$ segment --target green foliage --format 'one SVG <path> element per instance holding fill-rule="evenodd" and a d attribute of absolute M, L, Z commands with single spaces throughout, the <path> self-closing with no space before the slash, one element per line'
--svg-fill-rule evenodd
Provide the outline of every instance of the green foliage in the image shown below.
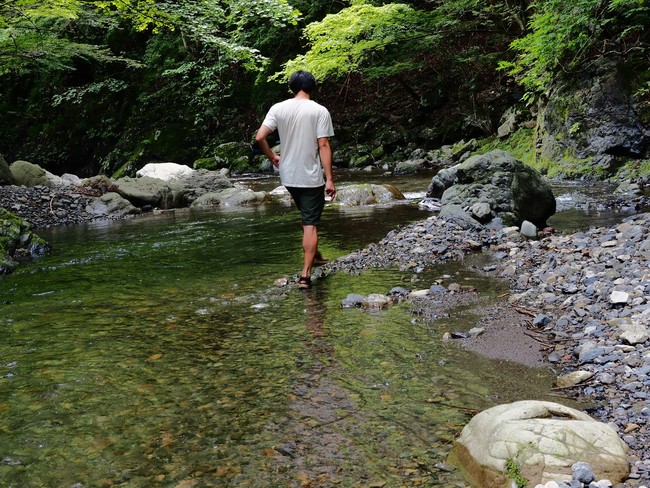
<path fill-rule="evenodd" d="M 131 23 L 136 30 L 157 33 L 165 31 L 178 31 L 184 38 L 186 48 L 195 52 L 206 45 L 218 50 L 221 56 L 243 64 L 250 69 L 259 69 L 266 59 L 254 48 L 246 45 L 246 29 L 261 20 L 267 25 L 278 26 L 296 23 L 300 13 L 291 7 L 286 0 L 268 0 L 262 3 L 256 0 L 194 1 L 115 0 L 99 1 L 65 0 L 48 0 L 36 3 L 29 0 L 17 0 L 13 2 L 0 2 L 0 74 L 32 67 L 39 61 L 47 60 L 52 68 L 71 69 L 71 60 L 77 56 L 95 58 L 100 62 L 110 61 L 114 54 L 103 46 L 76 43 L 65 35 L 69 25 L 81 16 L 102 13 L 103 20 L 112 19 L 114 23 L 125 20 Z"/>
<path fill-rule="evenodd" d="M 516 158 L 531 166 L 535 166 L 535 141 L 533 129 L 520 128 L 505 139 L 493 138 L 482 142 L 480 149 L 480 153 L 485 153 L 496 149 L 500 149 L 510 153 Z"/>
<path fill-rule="evenodd" d="M 218 169 L 217 159 L 213 158 L 201 158 L 194 161 L 193 166 L 192 164 L 193 169 L 201 169 L 214 170 Z"/>
<path fill-rule="evenodd" d="M 178 156 L 178 149 L 151 139 L 150 134 L 164 131 L 165 127 L 183 127 L 185 156 L 196 157 L 205 143 L 213 140 L 215 131 L 223 127 L 223 137 L 239 138 L 250 129 L 232 121 L 244 111 L 241 107 L 254 80 L 248 72 L 261 70 L 268 60 L 256 48 L 252 30 L 281 31 L 282 26 L 296 24 L 299 13 L 284 0 L 195 0 L 180 1 L 126 0 L 92 1 L 86 0 L 0 1 L 0 109 L 10 114 L 0 124 L 0 144 L 10 153 L 46 165 L 52 172 L 71 171 L 68 161 L 87 160 L 109 172 L 126 164 L 136 168 L 145 159 Z"/>
<path fill-rule="evenodd" d="M 490 57 L 484 42 L 499 46 L 502 36 L 509 36 L 513 25 L 523 26 L 523 6 L 516 1 L 497 1 L 486 3 L 479 0 L 457 0 L 450 2 L 425 3 L 426 7 L 419 9 L 405 3 L 351 1 L 351 6 L 306 26 L 304 35 L 310 47 L 307 52 L 286 63 L 282 72 L 276 74 L 275 78 L 285 78 L 297 69 L 308 69 L 321 79 L 337 79 L 358 72 L 372 79 L 406 73 L 411 70 L 422 68 L 422 57 L 450 58 L 455 53 L 459 53 L 452 61 L 485 63 L 481 58 Z M 467 35 L 476 38 L 476 45 L 455 45 L 456 40 Z"/>
<path fill-rule="evenodd" d="M 527 35 L 512 42 L 511 46 L 517 54 L 515 61 L 503 61 L 500 67 L 517 78 L 527 90 L 526 100 L 531 101 L 549 87 L 554 78 L 560 74 L 574 74 L 598 58 L 610 55 L 626 57 L 636 50 L 645 51 L 648 47 L 646 31 L 650 20 L 650 6 L 643 0 L 577 0 L 569 2 L 562 0 L 544 0 L 533 3 L 534 11 L 529 25 L 530 31 Z"/>
<path fill-rule="evenodd" d="M 73 0 L 53 0 L 36 3 L 25 0 L 20 0 L 14 3 L 0 3 L 0 76 L 10 73 L 16 74 L 27 73 L 31 70 L 74 70 L 74 59 L 95 59 L 100 62 L 125 61 L 124 59 L 113 55 L 106 47 L 83 43 L 64 38 L 62 34 L 84 13 L 81 3 Z"/>
<path fill-rule="evenodd" d="M 624 179 L 636 179 L 647 178 L 650 174 L 650 160 L 634 160 L 625 162 L 617 172 L 617 174 L 614 179 L 616 181 L 620 181 Z"/>
<path fill-rule="evenodd" d="M 528 480 L 523 477 L 521 473 L 518 465 L 514 459 L 511 458 L 506 460 L 506 473 L 509 479 L 515 482 L 517 488 L 525 488 L 528 484 Z"/>
<path fill-rule="evenodd" d="M 203 0 L 198 1 L 142 0 L 111 0 L 92 2 L 105 13 L 128 19 L 137 31 L 151 30 L 154 34 L 166 31 L 179 31 L 183 37 L 186 48 L 194 54 L 205 45 L 219 51 L 221 56 L 243 64 L 249 69 L 259 69 L 266 60 L 257 49 L 247 45 L 246 31 L 252 25 L 259 23 L 276 27 L 297 23 L 300 13 L 288 4 L 286 0 L 267 0 L 263 2 L 256 0 L 223 0 L 219 1 Z"/>
<path fill-rule="evenodd" d="M 286 63 L 283 72 L 275 76 L 286 77 L 298 69 L 307 69 L 320 79 L 331 78 L 336 79 L 370 66 L 377 62 L 381 52 L 395 46 L 407 51 L 416 41 L 418 49 L 425 49 L 439 34 L 431 29 L 432 15 L 417 10 L 405 4 L 391 4 L 376 7 L 369 4 L 355 4 L 335 14 L 327 15 L 322 21 L 309 24 L 303 33 L 312 47 L 308 52 Z M 386 71 L 402 71 L 414 67 L 407 59 L 404 59 L 399 63 Z"/>

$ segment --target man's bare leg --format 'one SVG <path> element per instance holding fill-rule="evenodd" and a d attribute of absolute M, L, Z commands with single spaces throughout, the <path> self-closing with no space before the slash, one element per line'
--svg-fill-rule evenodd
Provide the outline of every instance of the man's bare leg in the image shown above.
<path fill-rule="evenodd" d="M 305 276 L 307 277 L 311 276 L 312 269 L 314 258 L 316 254 L 318 246 L 318 241 L 317 226 L 311 225 L 303 225 L 303 241 L 304 261 L 304 265 L 301 276 Z"/>

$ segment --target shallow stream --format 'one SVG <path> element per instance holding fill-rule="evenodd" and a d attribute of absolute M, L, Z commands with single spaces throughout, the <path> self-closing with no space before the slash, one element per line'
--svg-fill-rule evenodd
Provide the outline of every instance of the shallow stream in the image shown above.
<path fill-rule="evenodd" d="M 378 313 L 339 307 L 348 293 L 384 293 L 396 286 L 427 288 L 437 276 L 448 274 L 478 289 L 482 307 L 508 289 L 506 284 L 476 275 L 456 262 L 417 276 L 386 270 L 351 276 L 341 273 L 328 276 L 308 292 L 273 286 L 276 279 L 297 272 L 301 264 L 300 230 L 294 209 L 273 205 L 235 210 L 183 211 L 116 222 L 42 230 L 39 234 L 53 245 L 53 253 L 0 280 L 0 487 L 180 487 L 243 486 L 266 487 L 305 486 L 466 486 L 459 475 L 445 464 L 450 445 L 473 412 L 502 402 L 548 397 L 554 378 L 549 370 L 484 358 L 440 341 L 444 330 L 471 329 L 478 315 L 472 310 L 453 310 L 439 323 L 417 322 L 405 304 Z M 429 216 L 417 208 L 416 199 L 405 204 L 349 210 L 326 208 L 321 239 L 322 252 L 332 259 L 379 240 L 395 226 Z M 250 180 L 249 186 L 274 185 L 278 182 Z"/>

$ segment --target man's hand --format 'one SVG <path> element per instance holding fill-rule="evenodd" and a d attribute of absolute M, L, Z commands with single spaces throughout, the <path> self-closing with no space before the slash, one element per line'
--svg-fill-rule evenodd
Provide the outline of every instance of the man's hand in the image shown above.
<path fill-rule="evenodd" d="M 326 182 L 325 189 L 326 194 L 330 197 L 332 201 L 335 199 L 336 193 L 336 189 L 334 184 L 332 180 L 328 179 Z"/>
<path fill-rule="evenodd" d="M 274 154 L 272 159 L 271 160 L 272 163 L 274 167 L 279 168 L 280 162 L 280 156 L 276 154 Z"/>

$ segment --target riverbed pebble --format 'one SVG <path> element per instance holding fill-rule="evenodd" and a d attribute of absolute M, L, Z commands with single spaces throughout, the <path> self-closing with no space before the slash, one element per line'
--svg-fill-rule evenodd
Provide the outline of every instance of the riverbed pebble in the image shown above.
<path fill-rule="evenodd" d="M 41 185 L 33 187 L 8 185 L 0 187 L 0 206 L 29 222 L 36 228 L 42 228 L 63 225 L 86 223 L 108 218 L 106 214 L 94 210 L 92 204 L 102 192 L 91 188 L 75 187 L 68 187 L 56 189 Z"/>

